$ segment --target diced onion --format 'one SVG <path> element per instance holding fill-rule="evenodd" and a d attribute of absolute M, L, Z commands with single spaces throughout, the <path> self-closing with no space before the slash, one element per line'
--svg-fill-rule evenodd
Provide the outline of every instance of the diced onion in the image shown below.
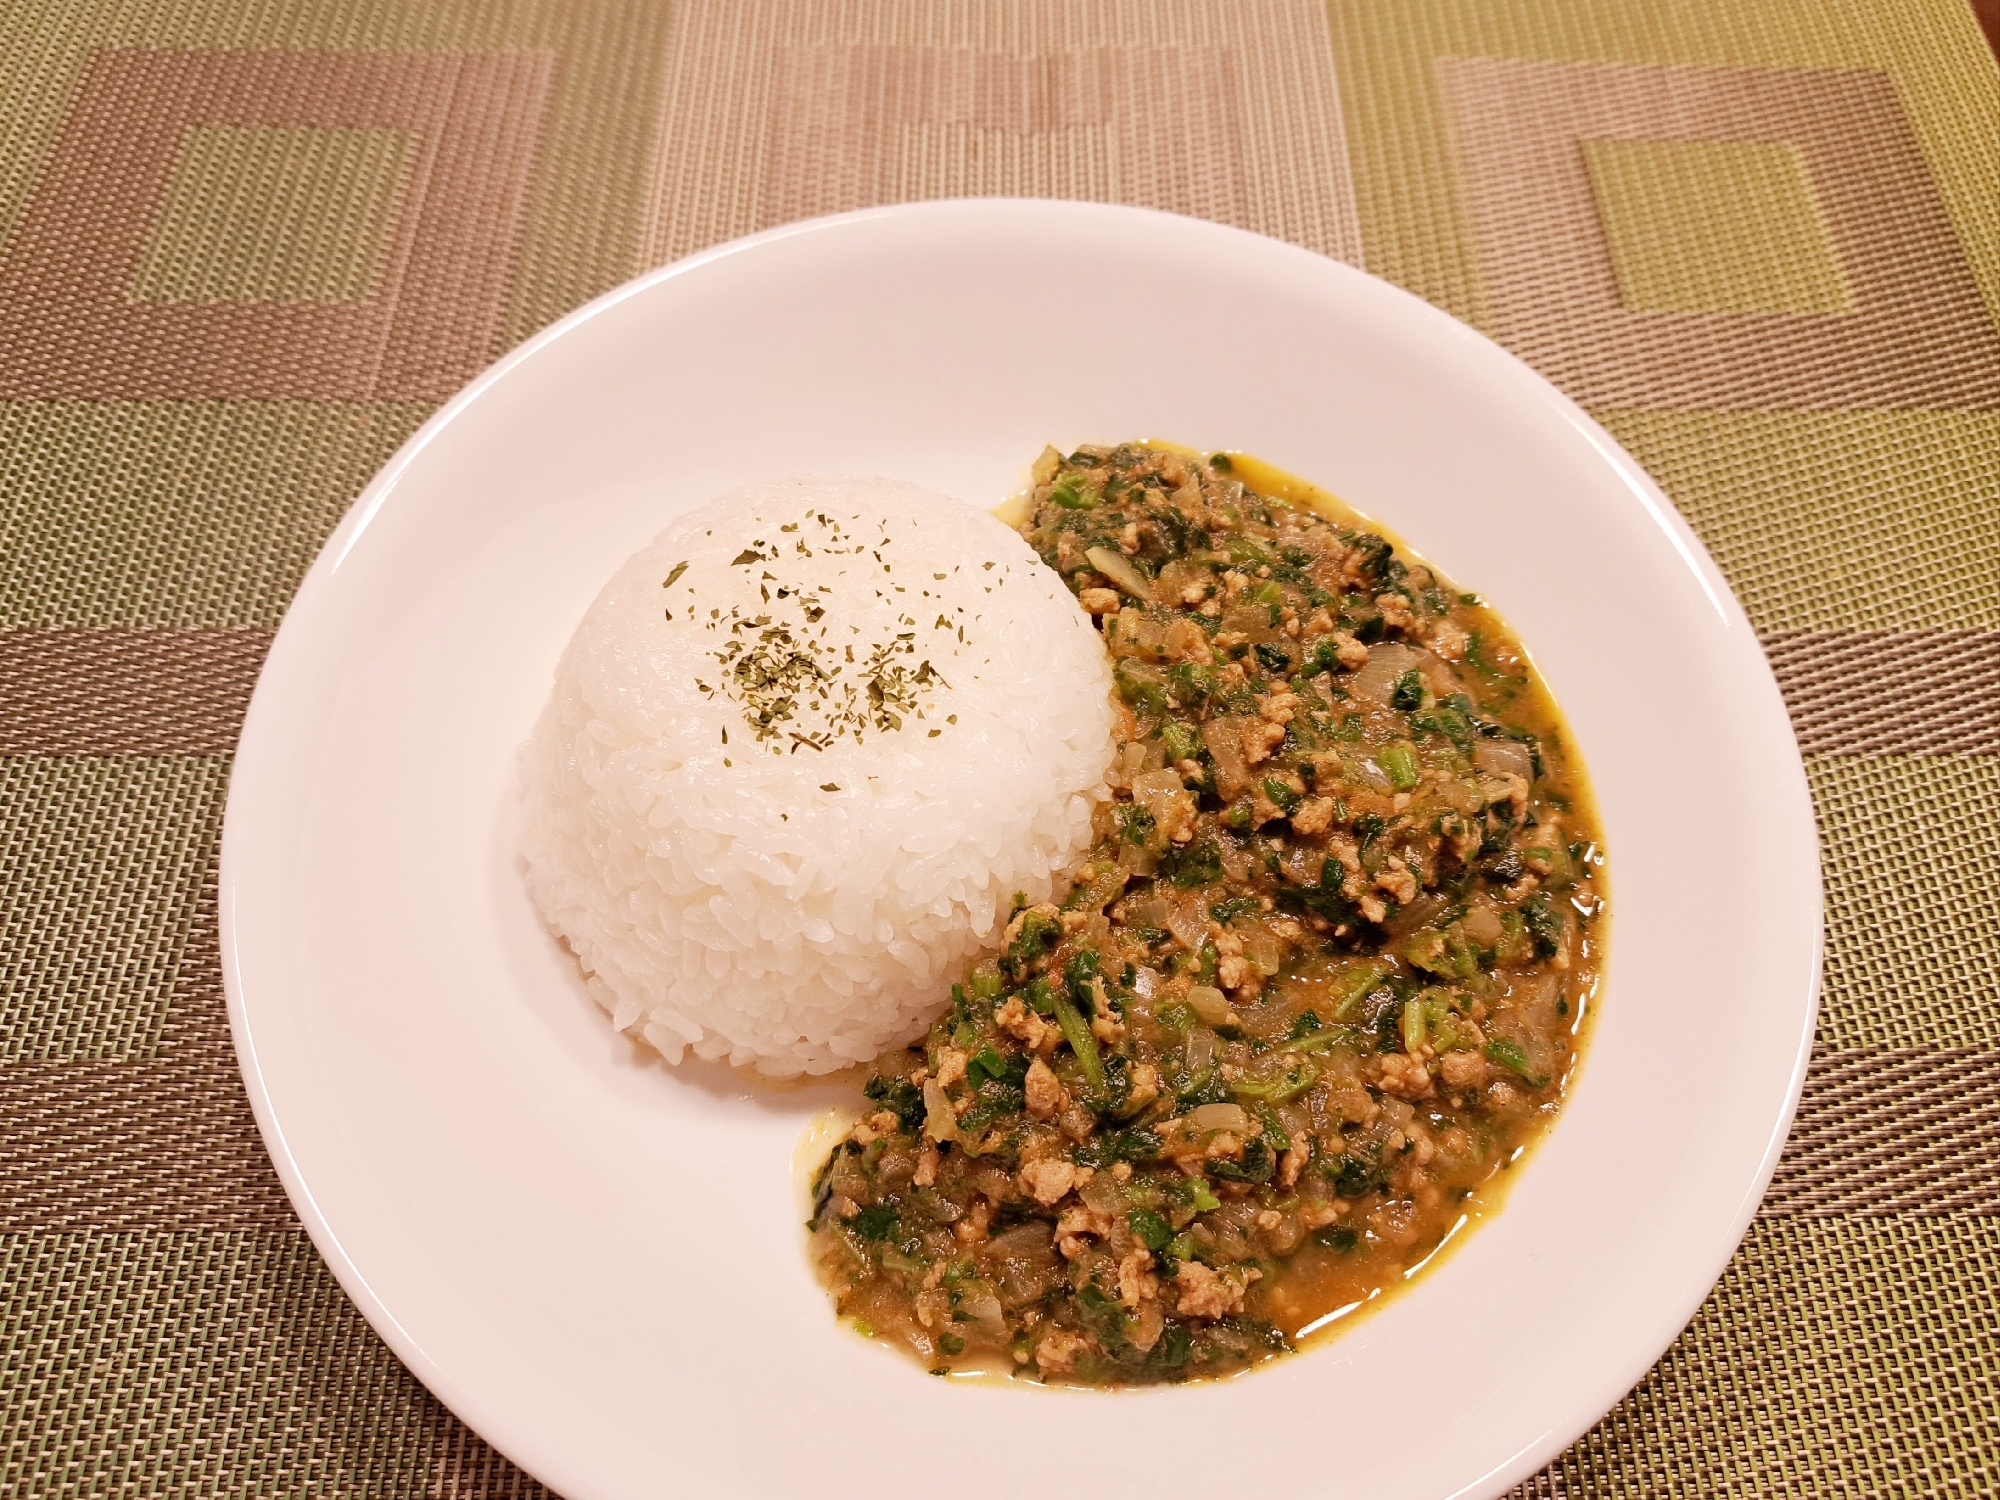
<path fill-rule="evenodd" d="M 1392 937 L 1403 937 L 1426 926 L 1436 917 L 1451 906 L 1451 898 L 1440 892 L 1431 892 L 1403 907 L 1384 926 Z"/>
<path fill-rule="evenodd" d="M 1243 925 L 1240 931 L 1245 955 L 1262 976 L 1268 977 L 1277 973 L 1281 965 L 1283 952 L 1279 939 L 1261 922 L 1252 921 Z"/>
<path fill-rule="evenodd" d="M 1123 1190 L 1117 1178 L 1105 1171 L 1096 1175 L 1078 1190 L 1078 1195 L 1087 1206 L 1100 1213 L 1122 1215 L 1126 1205 Z"/>
<path fill-rule="evenodd" d="M 1152 603 L 1153 595 L 1151 585 L 1122 554 L 1101 546 L 1087 548 L 1085 555 L 1087 560 L 1095 570 L 1107 577 L 1121 590 L 1147 603 Z"/>
<path fill-rule="evenodd" d="M 1497 739 L 1483 739 L 1474 747 L 1472 759 L 1475 767 L 1480 771 L 1520 776 L 1524 782 L 1532 784 L 1534 777 L 1532 754 L 1528 746 L 1518 741 Z"/>
<path fill-rule="evenodd" d="M 1269 605 L 1261 603 L 1232 606 L 1225 610 L 1221 619 L 1221 629 L 1226 632 L 1239 634 L 1252 644 L 1268 642 L 1278 634 L 1278 629 L 1271 622 Z"/>
<path fill-rule="evenodd" d="M 1232 799 L 1249 783 L 1249 769 L 1242 746 L 1244 719 L 1236 716 L 1224 716 L 1208 720 L 1202 727 L 1202 738 L 1215 763 L 1218 786 L 1225 799 Z"/>
<path fill-rule="evenodd" d="M 1251 1126 L 1249 1116 L 1241 1106 L 1234 1104 L 1207 1104 L 1196 1107 L 1185 1117 L 1191 1127 L 1200 1131 L 1228 1131 L 1246 1134 Z"/>
<path fill-rule="evenodd" d="M 926 1110 L 925 1135 L 932 1140 L 940 1142 L 955 1141 L 961 1138 L 952 1107 L 942 1085 L 934 1077 L 923 1084 L 923 1093 Z"/>
<path fill-rule="evenodd" d="M 1053 1258 L 1052 1236 L 1048 1220 L 1032 1219 L 989 1239 L 985 1248 L 988 1259 L 999 1261 L 1045 1262 Z"/>
<path fill-rule="evenodd" d="M 1353 677 L 1348 685 L 1355 695 L 1379 703 L 1389 703 L 1396 682 L 1404 672 L 1420 665 L 1421 654 L 1411 647 L 1395 642 L 1383 642 L 1369 647 L 1369 661 Z"/>
<path fill-rule="evenodd" d="M 1207 938 L 1208 926 L 1206 903 L 1198 896 L 1182 896 L 1168 904 L 1165 925 L 1179 943 L 1191 953 L 1198 953 Z"/>
<path fill-rule="evenodd" d="M 968 1296 L 962 1297 L 960 1309 L 991 1338 L 1005 1339 L 1008 1332 L 1003 1308 L 997 1296 L 989 1290 L 981 1288 Z"/>
<path fill-rule="evenodd" d="M 1185 595 L 1190 588 L 1199 587 L 1205 592 L 1214 586 L 1214 575 L 1207 566 L 1182 560 L 1168 562 L 1161 570 L 1157 585 L 1167 593 L 1169 602 L 1175 604 L 1186 602 Z"/>
<path fill-rule="evenodd" d="M 1498 943 L 1505 930 L 1496 911 L 1490 905 L 1474 904 L 1461 920 L 1461 927 L 1468 940 L 1481 947 L 1493 947 Z"/>
<path fill-rule="evenodd" d="M 1131 780 L 1132 801 L 1151 815 L 1154 821 L 1154 840 L 1163 841 L 1175 830 L 1192 821 L 1195 808 L 1193 801 L 1175 770 L 1163 768 L 1140 773 Z M 1155 841 L 1153 848 L 1164 847 L 1163 843 Z"/>
<path fill-rule="evenodd" d="M 1387 792 L 1393 790 L 1393 786 L 1388 776 L 1374 760 L 1369 758 L 1361 758 L 1351 762 L 1355 776 L 1377 792 Z"/>
<path fill-rule="evenodd" d="M 1203 1021 L 1212 1026 L 1234 1025 L 1239 1022 L 1222 991 L 1211 986 L 1195 985 L 1189 989 L 1185 998 L 1187 1003 Z"/>

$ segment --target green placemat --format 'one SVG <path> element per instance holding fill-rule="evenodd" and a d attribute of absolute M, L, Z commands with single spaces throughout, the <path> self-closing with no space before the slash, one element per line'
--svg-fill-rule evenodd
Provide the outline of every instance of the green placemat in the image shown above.
<path fill-rule="evenodd" d="M 1587 404 L 1668 488 L 1744 599 L 1789 696 L 1820 814 L 1829 919 L 1824 1015 L 1800 1120 L 1763 1211 L 1708 1304 L 1641 1386 L 1525 1491 L 1532 1494 L 2000 1494 L 2000 400 L 2000 77 L 1963 0 L 1102 0 L 524 0 L 505 2 L 79 0 L 0 9 L 0 1402 L 0 1495 L 510 1496 L 539 1492 L 425 1393 L 366 1328 L 301 1233 L 258 1141 L 227 1042 L 214 929 L 214 849 L 230 748 L 262 651 L 313 553 L 370 474 L 437 403 L 519 338 L 649 265 L 788 218 L 907 198 L 1002 192 L 1134 202 L 1235 223 L 1368 267 L 1499 338 Z"/>

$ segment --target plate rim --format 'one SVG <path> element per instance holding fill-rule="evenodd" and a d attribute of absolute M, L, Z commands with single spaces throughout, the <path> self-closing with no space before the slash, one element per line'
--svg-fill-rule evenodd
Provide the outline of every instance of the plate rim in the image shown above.
<path fill-rule="evenodd" d="M 1652 476 L 1585 409 L 1498 341 L 1385 278 L 1290 242 L 1241 228 L 1146 208 L 1068 199 L 971 197 L 882 205 L 782 224 L 712 246 L 639 274 L 570 311 L 503 354 L 460 389 L 397 448 L 348 507 L 302 579 L 274 635 L 245 714 L 233 756 L 218 857 L 218 920 L 223 986 L 234 1050 L 259 1133 L 295 1213 L 338 1285 L 407 1370 L 483 1440 L 535 1477 L 567 1467 L 527 1435 L 488 1421 L 488 1404 L 471 1383 L 439 1364 L 375 1291 L 317 1201 L 292 1151 L 262 1071 L 241 960 L 236 898 L 257 774 L 265 757 L 284 758 L 269 684 L 293 669 L 290 659 L 352 549 L 392 501 L 400 480 L 438 436 L 510 373 L 571 332 L 658 286 L 777 243 L 885 221 L 947 219 L 970 214 L 1082 216 L 1125 221 L 1140 233 L 1183 234 L 1317 264 L 1318 271 L 1368 287 L 1367 292 L 1489 362 L 1498 357 L 1552 413 L 1573 427 L 1619 477 L 1730 626 L 1741 630 L 1755 657 L 1763 716 L 1788 738 L 1782 769 L 1805 812 L 1786 857 L 1810 862 L 1811 945 L 1800 1024 L 1781 1105 L 1722 1242 L 1703 1260 L 1692 1290 L 1661 1304 L 1649 1334 L 1617 1368 L 1618 1393 L 1594 1415 L 1555 1423 L 1457 1494 L 1497 1495 L 1544 1467 L 1579 1439 L 1630 1393 L 1680 1336 L 1720 1280 L 1754 1221 L 1789 1137 L 1810 1065 L 1822 995 L 1825 954 L 1823 864 L 1809 781 L 1776 677 L 1739 599 L 1697 535 Z"/>

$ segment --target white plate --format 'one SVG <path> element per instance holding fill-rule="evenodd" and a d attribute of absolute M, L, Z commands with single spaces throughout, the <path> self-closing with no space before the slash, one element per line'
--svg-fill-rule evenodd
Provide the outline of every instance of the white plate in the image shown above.
<path fill-rule="evenodd" d="M 1076 1494 L 1492 1495 L 1551 1458 L 1635 1383 L 1691 1316 L 1746 1228 L 1783 1144 L 1813 1037 L 1820 944 L 1818 864 L 1807 790 L 1781 701 L 1749 625 L 1711 562 L 1654 485 L 1582 412 L 1510 355 L 1423 303 L 1355 270 L 1273 241 L 1196 221 L 1096 205 L 982 200 L 874 211 L 783 228 L 658 270 L 580 310 L 501 361 L 429 422 L 369 486 L 319 558 L 275 642 L 238 750 L 222 851 L 222 930 L 232 1025 L 256 1116 L 299 1214 L 344 1287 L 405 1363 L 468 1423 L 570 1500 L 680 1493 L 863 1497 L 1034 1467 Z M 1040 446 L 1142 435 L 1248 451 L 1334 490 L 1500 607 L 1537 657 L 1594 775 L 1610 857 L 1613 929 L 1607 996 L 1572 1102 L 1499 1215 L 1401 1298 L 1330 1343 L 1231 1382 L 1118 1396 L 945 1382 L 839 1328 L 804 1261 L 791 1158 L 822 1092 L 762 1093 L 724 1072 L 646 1065 L 615 1039 L 527 904 L 512 857 L 514 760 L 573 625 L 602 581 L 676 510 L 744 482 L 799 473 L 889 475 L 988 504 L 1014 490 Z"/>

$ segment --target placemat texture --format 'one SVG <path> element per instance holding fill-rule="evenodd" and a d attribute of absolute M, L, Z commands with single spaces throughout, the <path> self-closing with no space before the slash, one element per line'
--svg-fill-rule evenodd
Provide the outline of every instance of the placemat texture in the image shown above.
<path fill-rule="evenodd" d="M 366 1328 L 299 1229 L 258 1141 L 227 1040 L 215 936 L 214 850 L 230 750 L 263 649 L 316 548 L 370 475 L 438 402 L 515 341 L 646 266 L 781 220 L 881 201 L 1009 192 L 1136 202 L 1243 225 L 1367 267 L 1493 334 L 1580 398 L 1663 482 L 1745 600 L 1791 703 L 1823 835 L 1829 947 L 1819 1044 L 1796 1130 L 1763 1211 L 1713 1296 L 1643 1384 L 1523 1492 L 1556 1495 L 1992 1495 L 2000 1491 L 2000 316 L 2000 77 L 1963 0 L 302 0 L 20 0 L 0 12 L 0 1495 L 502 1497 L 541 1493 L 433 1400 Z M 1756 892 L 1740 891 L 1713 921 L 1756 921 Z"/>

